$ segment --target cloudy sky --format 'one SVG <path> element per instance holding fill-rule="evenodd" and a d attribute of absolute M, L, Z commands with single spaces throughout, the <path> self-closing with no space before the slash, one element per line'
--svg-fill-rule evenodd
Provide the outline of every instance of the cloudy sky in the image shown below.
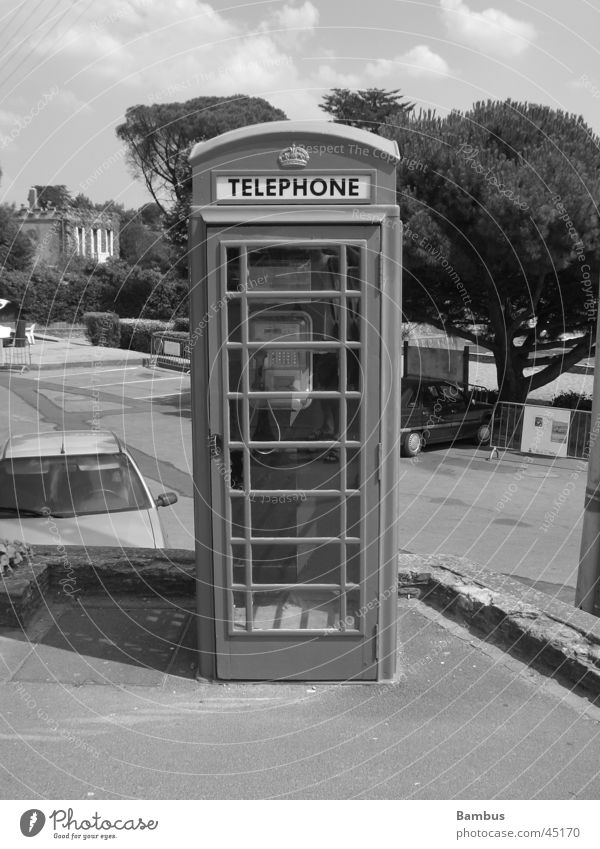
<path fill-rule="evenodd" d="M 542 103 L 580 114 L 600 134 L 600 64 L 599 60 L 600 5 L 597 0 L 461 0 L 353 0 L 260 0 L 243 3 L 191 0 L 0 0 L 0 201 L 24 203 L 29 185 L 65 183 L 74 194 L 82 191 L 98 203 L 111 198 L 133 207 L 150 199 L 141 184 L 133 179 L 114 131 L 130 105 L 184 100 L 201 95 L 251 94 L 263 96 L 293 119 L 323 119 L 318 103 L 331 87 L 400 89 L 412 101 L 443 114 L 453 108 L 466 109 L 477 100 L 510 98 Z"/>

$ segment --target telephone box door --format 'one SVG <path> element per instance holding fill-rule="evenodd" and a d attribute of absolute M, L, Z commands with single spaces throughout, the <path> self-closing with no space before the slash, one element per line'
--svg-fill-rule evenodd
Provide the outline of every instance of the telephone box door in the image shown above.
<path fill-rule="evenodd" d="M 307 227 L 289 226 L 270 236 L 266 228 L 242 227 L 227 232 L 207 230 L 209 404 L 217 674 L 220 679 L 368 680 L 377 678 L 377 634 L 379 586 L 379 491 L 381 298 L 379 290 L 380 228 L 375 226 L 345 227 L 328 226 L 317 240 Z"/>

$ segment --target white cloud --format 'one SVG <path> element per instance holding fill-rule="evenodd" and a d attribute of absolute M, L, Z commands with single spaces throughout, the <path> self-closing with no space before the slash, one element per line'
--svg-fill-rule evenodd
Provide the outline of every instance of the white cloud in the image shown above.
<path fill-rule="evenodd" d="M 0 110 L 0 126 L 12 125 L 17 123 L 21 116 L 15 112 L 7 110 Z"/>
<path fill-rule="evenodd" d="M 147 0 L 106 0 L 99 15 L 97 6 L 75 24 L 68 22 L 60 39 L 42 39 L 37 49 L 45 57 L 52 56 L 76 63 L 76 77 L 82 77 L 90 73 L 107 80 L 114 80 L 125 84 L 152 83 L 182 68 L 188 72 L 191 64 L 196 70 L 201 64 L 205 67 L 223 58 L 221 42 L 241 35 L 236 26 L 217 13 L 210 5 L 192 0 L 172 0 L 168 3 L 158 3 Z"/>
<path fill-rule="evenodd" d="M 361 77 L 355 74 L 347 73 L 343 73 L 336 70 L 330 65 L 320 65 L 315 76 L 318 85 L 322 85 L 324 89 L 331 88 L 356 88 L 361 86 Z"/>
<path fill-rule="evenodd" d="M 130 88 L 128 99 L 136 97 L 145 102 L 185 100 L 198 96 L 240 93 L 269 95 L 270 91 L 300 88 L 306 81 L 300 82 L 296 62 L 300 43 L 313 33 L 319 18 L 319 12 L 309 0 L 300 5 L 287 4 L 268 14 L 251 32 L 240 23 L 219 13 L 211 5 L 195 0 L 172 0 L 164 4 L 149 0 L 106 0 L 101 8 L 97 7 L 75 23 L 66 24 L 60 38 L 42 39 L 38 47 L 38 61 L 59 63 L 65 69 L 64 76 L 79 93 L 89 93 L 92 98 Z"/>
<path fill-rule="evenodd" d="M 277 45 L 292 50 L 304 45 L 313 35 L 317 26 L 319 18 L 319 12 L 310 1 L 306 0 L 302 6 L 285 5 L 281 8 L 269 14 L 267 18 L 259 24 L 258 31 L 269 35 Z"/>
<path fill-rule="evenodd" d="M 319 18 L 319 13 L 315 6 L 308 0 L 302 6 L 298 7 L 287 5 L 275 12 L 273 16 L 276 23 L 282 28 L 295 31 L 300 30 L 307 30 L 311 32 L 316 28 Z"/>
<path fill-rule="evenodd" d="M 450 35 L 458 41 L 478 49 L 482 52 L 492 52 L 500 56 L 513 57 L 522 53 L 537 36 L 535 28 L 527 22 L 518 20 L 497 9 L 489 8 L 482 12 L 474 12 L 461 0 L 440 0 L 443 20 Z"/>
<path fill-rule="evenodd" d="M 401 73 L 414 78 L 423 77 L 443 77 L 448 75 L 450 71 L 448 64 L 440 55 L 434 52 L 427 45 L 417 45 L 408 52 L 393 59 L 380 59 L 373 63 L 367 63 L 366 72 L 372 79 L 377 80 Z"/>
<path fill-rule="evenodd" d="M 61 105 L 67 113 L 72 114 L 76 112 L 88 112 L 92 111 L 91 108 L 87 102 L 80 99 L 73 91 L 66 89 L 60 89 L 56 96 L 57 103 Z"/>

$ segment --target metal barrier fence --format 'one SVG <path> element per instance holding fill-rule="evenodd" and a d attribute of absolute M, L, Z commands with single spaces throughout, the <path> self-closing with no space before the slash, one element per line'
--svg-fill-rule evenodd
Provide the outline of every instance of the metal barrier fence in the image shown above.
<path fill-rule="evenodd" d="M 31 366 L 31 357 L 30 344 L 27 339 L 21 340 L 19 345 L 11 344 L 7 345 L 5 340 L 0 339 L 0 368 L 8 368 L 6 369 L 16 368 L 23 371 L 27 369 Z"/>
<path fill-rule="evenodd" d="M 149 365 L 152 367 L 159 366 L 186 372 L 190 372 L 189 341 L 188 333 L 162 331 L 151 335 L 151 353 Z"/>
<path fill-rule="evenodd" d="M 520 452 L 556 456 L 587 459 L 589 455 L 591 420 L 591 412 L 554 407 L 520 404 L 508 402 L 498 402 L 494 410 L 492 424 L 492 445 L 497 448 Z"/>

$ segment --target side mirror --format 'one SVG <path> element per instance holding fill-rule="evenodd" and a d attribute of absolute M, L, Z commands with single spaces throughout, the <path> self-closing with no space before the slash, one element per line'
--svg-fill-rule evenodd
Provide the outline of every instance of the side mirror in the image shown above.
<path fill-rule="evenodd" d="M 158 495 L 155 499 L 156 506 L 163 507 L 171 505 L 177 502 L 178 498 L 177 494 L 171 491 L 168 491 Z"/>

